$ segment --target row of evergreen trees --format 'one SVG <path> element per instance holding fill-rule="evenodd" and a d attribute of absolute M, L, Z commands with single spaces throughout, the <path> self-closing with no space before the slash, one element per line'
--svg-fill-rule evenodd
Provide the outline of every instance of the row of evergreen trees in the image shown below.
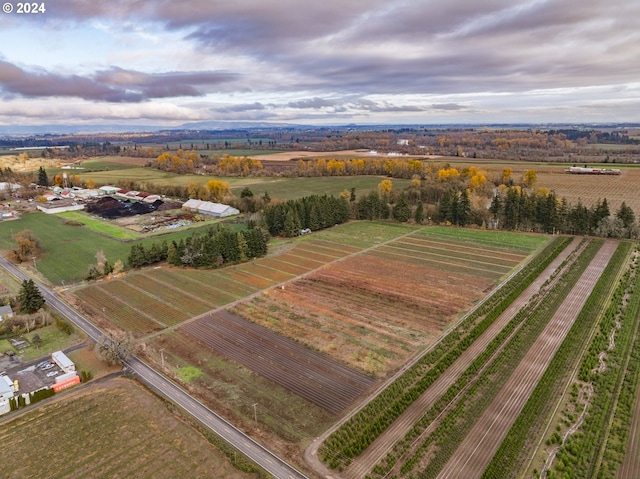
<path fill-rule="evenodd" d="M 514 187 L 501 194 L 495 196 L 489 210 L 498 228 L 511 230 L 536 231 L 548 233 L 556 232 L 580 235 L 594 235 L 608 237 L 635 237 L 637 233 L 637 226 L 633 210 L 623 202 L 612 216 L 606 199 L 597 201 L 592 207 L 588 208 L 580 202 L 574 205 L 570 204 L 565 198 L 559 200 L 553 192 L 545 194 L 530 192 Z"/>
<path fill-rule="evenodd" d="M 219 226 L 215 228 L 210 228 L 204 233 L 194 233 L 185 239 L 169 243 L 165 240 L 160 243 L 154 242 L 148 249 L 141 244 L 132 245 L 128 260 L 128 265 L 133 268 L 149 265 L 164 261 L 177 266 L 188 266 L 196 268 L 215 268 L 225 264 L 242 262 L 255 257 L 264 256 L 267 252 L 268 235 L 259 229 L 253 228 L 244 231 L 234 232 L 224 227 Z"/>
<path fill-rule="evenodd" d="M 313 195 L 302 198 L 269 205 L 264 208 L 263 219 L 270 235 L 290 237 L 299 235 L 302 229 L 308 229 L 315 231 L 348 221 L 350 217 L 350 210 L 348 201 L 342 197 Z"/>

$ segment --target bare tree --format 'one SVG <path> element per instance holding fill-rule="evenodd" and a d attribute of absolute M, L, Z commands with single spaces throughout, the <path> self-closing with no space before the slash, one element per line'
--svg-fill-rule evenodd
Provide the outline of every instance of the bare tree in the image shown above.
<path fill-rule="evenodd" d="M 128 360 L 134 353 L 135 339 L 131 333 L 116 331 L 108 331 L 100 337 L 96 345 L 96 351 L 99 357 L 109 364 L 114 365 L 119 363 L 122 364 Z"/>

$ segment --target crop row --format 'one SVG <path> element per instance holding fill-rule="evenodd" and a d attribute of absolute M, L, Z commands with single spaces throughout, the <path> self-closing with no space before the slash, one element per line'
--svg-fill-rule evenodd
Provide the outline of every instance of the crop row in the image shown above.
<path fill-rule="evenodd" d="M 483 256 L 508 260 L 516 264 L 526 257 L 527 253 L 521 253 L 506 249 L 492 246 L 475 246 L 469 243 L 461 242 L 444 241 L 416 235 L 412 235 L 400 238 L 394 242 L 405 245 L 419 245 L 424 248 L 435 250 L 439 249 L 444 251 L 461 250 L 479 256 Z"/>
<path fill-rule="evenodd" d="M 494 280 L 507 272 L 513 268 L 500 265 L 483 264 L 479 262 L 433 254 L 426 252 L 409 254 L 409 252 L 399 250 L 390 245 L 385 245 L 364 254 L 385 258 L 392 257 L 396 260 L 404 261 L 411 264 L 424 265 L 437 269 L 462 273 L 473 274 L 473 275 Z"/>
<path fill-rule="evenodd" d="M 523 255 L 517 255 L 510 258 L 495 253 L 488 249 L 482 250 L 472 251 L 466 246 L 457 249 L 454 245 L 449 245 L 442 247 L 437 247 L 427 244 L 419 244 L 407 242 L 403 239 L 384 245 L 400 252 L 405 252 L 409 255 L 419 253 L 428 254 L 453 260 L 466 260 L 483 265 L 504 267 L 510 269 L 527 256 Z"/>
<path fill-rule="evenodd" d="M 106 293 L 96 285 L 82 290 L 83 305 L 92 309 L 94 313 L 107 318 L 113 323 L 122 328 L 135 334 L 145 334 L 158 329 L 161 329 L 161 325 L 144 316 L 125 303 L 121 302 L 118 298 Z"/>
<path fill-rule="evenodd" d="M 469 369 L 468 374 L 472 374 L 486 364 L 488 365 L 475 380 L 469 379 L 475 383 L 456 398 L 456 404 L 447 414 L 420 448 L 421 453 L 414 456 L 421 456 L 428 446 L 435 445 L 428 465 L 417 476 L 423 478 L 435 477 L 453 454 L 481 415 L 498 394 L 547 325 L 575 285 L 602 245 L 601 241 L 592 241 L 562 275 L 551 281 L 540 302 L 534 302 L 521 310 L 503 330 L 496 336 L 490 349 L 491 356 L 483 352 Z M 491 354 L 501 347 L 499 354 Z"/>
<path fill-rule="evenodd" d="M 602 325 L 593 342 L 603 345 L 607 351 L 607 368 L 603 371 L 588 372 L 593 389 L 590 407 L 578 434 L 570 437 L 565 445 L 558 452 L 555 468 L 569 478 L 608 477 L 615 477 L 615 466 L 621 462 L 621 456 L 618 460 L 611 454 L 606 458 L 613 461 L 606 463 L 606 467 L 600 467 L 610 429 L 611 420 L 615 412 L 625 375 L 625 366 L 633 345 L 636 341 L 638 314 L 640 307 L 640 282 L 635 267 L 626 272 L 619 287 L 624 293 L 618 292 L 608 311 L 604 315 Z M 615 346 L 611 349 L 607 348 L 608 336 L 615 327 L 615 316 L 619 316 L 621 326 L 616 335 Z M 592 355 L 596 352 L 596 348 L 590 349 L 587 360 L 593 361 Z M 616 438 L 616 442 L 622 443 L 623 449 L 625 445 L 621 438 Z M 585 370 L 581 368 L 581 377 Z M 606 337 L 603 344 L 602 336 Z M 632 399 L 627 396 L 626 400 Z M 627 430 L 628 426 L 622 429 Z"/>
<path fill-rule="evenodd" d="M 518 417 L 503 440 L 498 450 L 484 472 L 483 478 L 514 477 L 524 468 L 523 463 L 531 456 L 532 438 L 540 437 L 558 398 L 562 393 L 567 381 L 580 360 L 580 355 L 575 353 L 584 349 L 595 323 L 601 315 L 616 277 L 628 257 L 628 245 L 620 244 L 592 291 L 562 344 L 552 359 L 547 368 Z"/>
<path fill-rule="evenodd" d="M 117 298 L 129 305 L 134 309 L 141 311 L 165 325 L 165 326 L 174 324 L 188 318 L 185 313 L 163 302 L 157 297 L 152 296 L 130 284 L 123 281 L 104 282 L 100 286 L 112 296 Z"/>
<path fill-rule="evenodd" d="M 173 306 L 180 310 L 185 312 L 190 316 L 201 314 L 211 309 L 215 306 L 204 298 L 192 294 L 179 288 L 175 283 L 170 283 L 160 280 L 148 275 L 137 275 L 133 281 L 136 286 L 150 292 L 168 302 Z"/>
<path fill-rule="evenodd" d="M 394 448 L 373 470 L 377 475 L 382 476 L 394 465 L 398 457 L 405 455 L 408 449 L 427 428 L 436 426 L 436 419 L 444 413 L 446 408 L 456 407 L 444 417 L 443 421 L 432 434 L 425 438 L 412 455 L 401 467 L 402 474 L 409 472 L 421 459 L 426 449 L 435 443 L 439 449 L 429 466 L 432 473 L 444 464 L 444 460 L 451 454 L 473 424 L 474 418 L 479 417 L 509 377 L 511 372 L 519 363 L 521 358 L 546 324 L 563 298 L 564 289 L 571 286 L 596 251 L 592 251 L 582 255 L 568 273 L 563 273 L 565 266 L 572 264 L 573 260 L 568 259 L 540 289 L 540 293 L 531 299 L 501 330 L 447 391 L 434 404 Z M 455 434 L 445 433 L 453 421 Z M 565 288 L 559 287 L 558 283 L 565 283 Z M 496 359 L 498 350 L 501 355 Z"/>
<path fill-rule="evenodd" d="M 341 468 L 362 452 L 462 354 L 516 298 L 523 291 L 528 287 L 555 257 L 571 242 L 571 238 L 557 237 L 547 247 L 480 306 L 467 315 L 460 325 L 429 350 L 411 367 L 377 396 L 346 421 L 327 438 L 319 450 L 321 458 L 332 468 Z"/>
<path fill-rule="evenodd" d="M 206 276 L 202 277 L 193 274 L 197 271 L 152 271 L 151 276 L 165 281 L 169 281 L 177 287 L 201 298 L 207 303 L 217 306 L 223 305 L 237 298 L 231 291 L 235 286 L 231 281 L 211 275 L 211 277 Z"/>
<path fill-rule="evenodd" d="M 631 427 L 637 396 L 638 387 L 640 383 L 640 334 L 638 334 L 638 324 L 636 324 L 634 343 L 630 351 L 625 377 L 620 392 L 606 447 L 603 456 L 600 477 L 613 477 L 609 474 L 605 471 L 618 471 L 618 477 L 624 477 L 632 474 L 637 475 L 638 470 L 627 471 L 619 469 L 623 462 L 633 463 L 632 458 L 636 456 L 638 452 L 637 448 L 627 448 L 627 442 L 630 434 L 632 434 Z M 632 310 L 625 317 L 634 318 Z M 630 456 L 628 461 L 624 461 L 626 455 Z M 637 311 L 634 319 L 638 321 Z M 633 308 L 638 309 L 637 302 Z"/>

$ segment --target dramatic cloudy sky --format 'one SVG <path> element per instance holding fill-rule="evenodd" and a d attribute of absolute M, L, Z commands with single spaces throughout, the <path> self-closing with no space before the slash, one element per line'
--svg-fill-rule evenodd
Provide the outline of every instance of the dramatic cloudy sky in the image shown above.
<path fill-rule="evenodd" d="M 0 13 L 0 124 L 91 123 L 120 123 L 170 125 L 209 120 L 267 121 L 311 124 L 384 123 L 621 122 L 640 121 L 640 0 L 63 0 L 45 0 L 46 13 L 18 14 L 15 0 L 0 0 L 13 7 L 13 13 Z"/>

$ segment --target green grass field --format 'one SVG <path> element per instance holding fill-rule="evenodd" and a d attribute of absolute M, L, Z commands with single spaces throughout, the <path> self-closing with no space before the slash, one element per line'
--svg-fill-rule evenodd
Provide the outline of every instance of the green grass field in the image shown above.
<path fill-rule="evenodd" d="M 39 272 L 53 284 L 60 285 L 64 282 L 69 283 L 83 280 L 86 276 L 90 265 L 96 262 L 95 254 L 101 249 L 111 264 L 120 259 L 125 263 L 132 245 L 138 241 L 149 247 L 151 243 L 164 240 L 171 241 L 187 237 L 200 228 L 208 228 L 208 224 L 198 228 L 168 233 L 134 241 L 125 242 L 98 232 L 86 226 L 81 227 L 65 225 L 63 219 L 55 215 L 49 215 L 39 212 L 22 215 L 19 220 L 0 223 L 0 249 L 8 250 L 12 248 L 14 243 L 11 235 L 25 229 L 32 231 L 41 242 L 41 253 L 36 261 L 36 266 Z"/>
<path fill-rule="evenodd" d="M 393 239 L 397 237 L 419 229 L 419 227 L 392 223 L 361 221 L 351 221 L 351 222 L 311 234 L 311 235 L 300 238 L 300 241 L 318 239 L 336 242 L 342 244 L 364 248 L 370 247 Z"/>
<path fill-rule="evenodd" d="M 99 185 L 116 184 L 120 181 L 129 180 L 134 180 L 142 184 L 151 183 L 160 186 L 196 184 L 203 185 L 211 179 L 218 179 L 229 183 L 233 194 L 239 196 L 243 188 L 248 187 L 257 195 L 263 195 L 266 190 L 272 199 L 288 200 L 316 194 L 321 195 L 325 194 L 338 196 L 344 189 L 356 188 L 356 195 L 365 194 L 376 189 L 378 184 L 386 177 L 372 176 L 325 177 L 309 178 L 251 177 L 215 177 L 199 175 L 182 175 L 134 165 L 126 165 L 110 162 L 108 157 L 83 161 L 84 170 L 63 170 L 71 174 L 77 175 L 84 180 L 91 179 Z M 400 190 L 409 184 L 411 180 L 399 179 L 392 179 L 393 187 Z"/>
<path fill-rule="evenodd" d="M 459 241 L 468 241 L 494 247 L 498 247 L 517 250 L 529 253 L 544 245 L 548 240 L 548 236 L 504 231 L 481 230 L 439 226 L 433 226 L 421 230 L 420 234 L 431 237 L 443 239 L 449 239 Z"/>

